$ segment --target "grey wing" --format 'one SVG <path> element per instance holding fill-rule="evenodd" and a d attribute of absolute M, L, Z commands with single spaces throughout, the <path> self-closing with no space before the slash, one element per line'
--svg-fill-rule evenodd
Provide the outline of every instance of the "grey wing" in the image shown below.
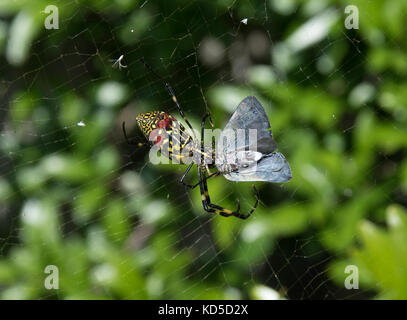
<path fill-rule="evenodd" d="M 223 153 L 230 152 L 236 150 L 243 150 L 248 149 L 267 154 L 271 153 L 277 149 L 277 144 L 273 139 L 269 121 L 266 113 L 260 102 L 253 96 L 249 96 L 241 101 L 231 118 L 220 135 L 217 144 L 217 151 Z"/>
<path fill-rule="evenodd" d="M 290 180 L 292 176 L 290 167 L 284 156 L 278 152 L 274 152 L 264 156 L 256 163 L 250 166 L 245 168 L 241 167 L 236 171 L 225 174 L 224 175 L 225 178 L 232 181 L 265 181 L 278 183 L 285 182 Z"/>

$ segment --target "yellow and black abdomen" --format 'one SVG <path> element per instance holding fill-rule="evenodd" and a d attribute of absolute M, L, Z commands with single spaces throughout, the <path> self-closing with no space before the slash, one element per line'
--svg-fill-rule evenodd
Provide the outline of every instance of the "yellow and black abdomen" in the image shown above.
<path fill-rule="evenodd" d="M 188 163 L 191 161 L 186 158 L 191 158 L 193 153 L 193 147 L 192 138 L 186 131 L 183 125 L 172 116 L 162 111 L 153 111 L 139 114 L 136 119 L 139 126 L 143 133 L 150 142 L 160 150 L 161 154 L 165 156 L 176 163 Z"/>

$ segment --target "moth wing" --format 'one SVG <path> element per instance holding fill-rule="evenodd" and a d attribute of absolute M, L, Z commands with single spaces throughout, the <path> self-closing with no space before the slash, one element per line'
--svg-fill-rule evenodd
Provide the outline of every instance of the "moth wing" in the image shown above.
<path fill-rule="evenodd" d="M 266 113 L 260 102 L 253 96 L 248 96 L 240 102 L 234 113 L 222 132 L 219 137 L 217 145 L 217 151 L 223 153 L 231 152 L 235 150 L 244 150 L 246 149 L 255 150 L 264 154 L 271 153 L 277 149 L 277 144 L 273 139 L 269 121 Z M 240 139 L 239 135 L 243 135 Z M 257 146 L 253 144 L 257 142 Z"/>
<path fill-rule="evenodd" d="M 247 151 L 236 151 L 225 153 L 223 155 L 222 160 L 226 162 L 227 164 L 236 166 L 238 168 L 246 166 L 246 167 L 254 164 L 264 156 L 259 152 L 249 150 Z M 222 164 L 221 162 L 220 165 Z"/>
<path fill-rule="evenodd" d="M 263 157 L 257 162 L 247 167 L 241 167 L 237 170 L 223 175 L 225 178 L 232 181 L 263 181 L 279 183 L 289 181 L 292 177 L 291 170 L 289 165 L 285 158 L 280 152 L 274 152 Z"/>

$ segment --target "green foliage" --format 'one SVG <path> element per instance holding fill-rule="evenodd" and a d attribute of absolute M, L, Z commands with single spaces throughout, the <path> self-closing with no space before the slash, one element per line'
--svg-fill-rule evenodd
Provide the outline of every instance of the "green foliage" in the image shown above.
<path fill-rule="evenodd" d="M 59 30 L 46 30 L 43 25 L 47 1 L 18 0 L 0 2 L 0 58 L 2 62 L 0 85 L 0 299 L 226 299 L 345 298 L 349 297 L 407 299 L 407 162 L 405 158 L 407 145 L 407 61 L 404 26 L 407 15 L 407 2 L 398 0 L 382 1 L 275 1 L 162 1 L 112 0 L 54 1 L 59 9 Z M 273 135 L 292 168 L 294 178 L 287 184 L 255 183 L 260 192 L 261 203 L 253 216 L 245 221 L 214 216 L 203 211 L 199 190 L 186 190 L 178 181 L 187 166 L 155 165 L 148 162 L 148 149 L 126 146 L 120 124 L 125 120 L 129 136 L 138 141 L 145 139 L 135 129 L 135 115 L 144 111 L 163 110 L 179 116 L 162 83 L 139 63 L 142 56 L 155 71 L 171 83 L 188 118 L 195 128 L 199 128 L 201 115 L 210 110 L 216 128 L 222 128 L 241 99 L 254 94 L 261 102 L 270 118 Z M 250 183 L 234 183 L 220 177 L 208 180 L 212 202 L 235 209 L 237 197 L 241 200 L 242 210 L 247 210 L 254 200 Z M 346 265 L 357 265 L 360 276 L 359 292 L 342 291 Z M 359 7 L 359 30 L 346 30 L 344 8 L 350 4 Z M 47 290 L 44 286 L 46 265 L 59 266 L 59 290 Z M 125 69 L 113 69 L 111 60 L 122 56 Z M 191 173 L 186 180 L 196 182 L 196 173 Z"/>
<path fill-rule="evenodd" d="M 378 287 L 381 293 L 380 297 L 387 299 L 406 299 L 407 295 L 407 211 L 403 208 L 396 205 L 392 205 L 387 208 L 386 215 L 387 231 L 381 229 L 370 222 L 365 221 L 361 223 L 359 230 L 360 238 L 362 245 L 361 249 L 356 249 L 354 253 L 355 260 L 365 269 L 370 273 L 370 285 Z"/>
<path fill-rule="evenodd" d="M 348 261 L 343 260 L 332 263 L 330 270 L 332 277 L 338 284 L 343 282 L 347 275 L 343 271 L 345 265 L 355 265 L 359 267 L 362 286 L 375 288 L 380 293 L 376 298 L 383 299 L 406 299 L 407 295 L 407 232 L 407 211 L 402 207 L 398 205 L 391 205 L 387 207 L 385 216 L 387 228 L 380 227 L 367 220 L 360 221 L 357 231 L 357 235 L 360 245 L 351 249 Z"/>

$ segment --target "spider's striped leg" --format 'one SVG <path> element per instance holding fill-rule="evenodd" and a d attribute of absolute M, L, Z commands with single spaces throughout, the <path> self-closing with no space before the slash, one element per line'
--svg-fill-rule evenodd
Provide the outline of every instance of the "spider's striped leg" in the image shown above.
<path fill-rule="evenodd" d="M 211 178 L 211 177 L 215 177 L 221 174 L 220 173 L 219 171 L 217 172 L 211 173 L 210 175 L 205 178 L 207 180 Z M 197 187 L 201 182 L 201 180 L 199 181 L 194 185 L 193 184 L 193 188 Z"/>
<path fill-rule="evenodd" d="M 212 120 L 209 112 L 207 112 L 203 117 L 201 123 L 201 164 L 204 160 L 203 159 L 203 154 L 202 150 L 204 150 L 204 132 L 205 122 L 208 117 L 212 126 L 213 126 Z M 187 168 L 180 180 L 180 183 L 191 189 L 193 189 L 197 187 L 201 183 L 202 179 L 200 178 L 198 182 L 196 184 L 192 185 L 185 183 L 184 180 L 187 174 L 188 174 L 194 163 L 191 163 Z M 212 177 L 216 177 L 220 174 L 219 170 L 218 172 L 212 173 L 207 177 L 206 176 L 206 180 Z M 190 140 L 186 140 L 188 141 L 184 144 L 186 144 L 190 142 Z M 188 139 L 192 137 L 188 136 Z"/>
<path fill-rule="evenodd" d="M 190 123 L 187 119 L 178 101 L 172 88 L 168 82 L 165 82 L 165 86 L 172 100 L 175 104 L 177 107 L 180 114 L 185 122 L 191 130 L 195 140 L 197 140 L 197 138 L 191 124 Z"/>
<path fill-rule="evenodd" d="M 192 185 L 189 184 L 184 182 L 184 180 L 186 176 L 190 170 L 192 166 L 195 163 L 191 163 L 186 170 L 181 178 L 179 182 L 185 186 L 191 189 L 193 189 L 197 187 L 201 182 L 201 180 L 199 180 L 196 184 Z M 220 173 L 221 172 L 216 172 L 211 174 L 205 179 L 209 179 L 209 178 L 218 176 Z"/>
<path fill-rule="evenodd" d="M 234 216 L 239 218 L 242 219 L 246 219 L 251 216 L 252 213 L 256 210 L 259 200 L 258 192 L 254 184 L 252 185 L 255 193 L 256 202 L 255 203 L 251 210 L 246 214 L 241 214 L 240 211 L 240 200 L 238 200 L 238 207 L 237 211 L 233 213 Z"/>
<path fill-rule="evenodd" d="M 259 201 L 257 189 L 253 186 L 255 193 L 256 201 L 252 209 L 246 214 L 240 214 L 240 202 L 238 199 L 238 205 L 236 211 L 229 210 L 215 204 L 211 203 L 207 185 L 207 181 L 206 174 L 202 174 L 202 168 L 199 164 L 198 169 L 198 176 L 200 188 L 201 196 L 203 207 L 205 211 L 215 213 L 225 217 L 234 216 L 241 219 L 247 219 L 255 210 L 257 206 Z M 201 124 L 201 164 L 203 163 L 204 143 L 204 127 L 206 118 L 211 116 L 208 112 L 203 118 Z M 217 172 L 218 174 L 221 172 Z"/>
<path fill-rule="evenodd" d="M 205 173 L 202 177 L 202 169 L 198 167 L 198 175 L 201 182 L 200 185 L 201 196 L 203 207 L 205 211 L 217 214 L 226 217 L 234 216 L 241 219 L 246 219 L 251 216 L 252 213 L 256 210 L 259 200 L 258 194 L 257 190 L 253 184 L 253 186 L 255 193 L 256 201 L 254 205 L 250 211 L 246 214 L 240 213 L 240 202 L 238 199 L 238 206 L 236 211 L 229 210 L 222 207 L 218 205 L 211 203 L 210 198 L 208 191 Z"/>
<path fill-rule="evenodd" d="M 208 212 L 211 212 L 216 213 L 216 210 L 212 208 L 211 209 L 209 205 L 210 203 L 210 197 L 208 192 L 206 180 L 202 177 L 202 168 L 200 167 L 198 167 L 198 176 L 200 188 L 201 198 L 204 210 Z"/>
<path fill-rule="evenodd" d="M 179 112 L 183 119 L 191 130 L 194 138 L 197 141 L 196 136 L 191 124 L 190 124 L 185 115 L 178 101 L 172 88 L 168 82 L 167 82 L 153 70 L 151 66 L 145 62 L 144 58 L 141 58 L 141 61 L 147 69 L 148 69 L 159 79 L 163 82 L 164 82 L 166 88 L 173 101 L 178 109 Z"/>

